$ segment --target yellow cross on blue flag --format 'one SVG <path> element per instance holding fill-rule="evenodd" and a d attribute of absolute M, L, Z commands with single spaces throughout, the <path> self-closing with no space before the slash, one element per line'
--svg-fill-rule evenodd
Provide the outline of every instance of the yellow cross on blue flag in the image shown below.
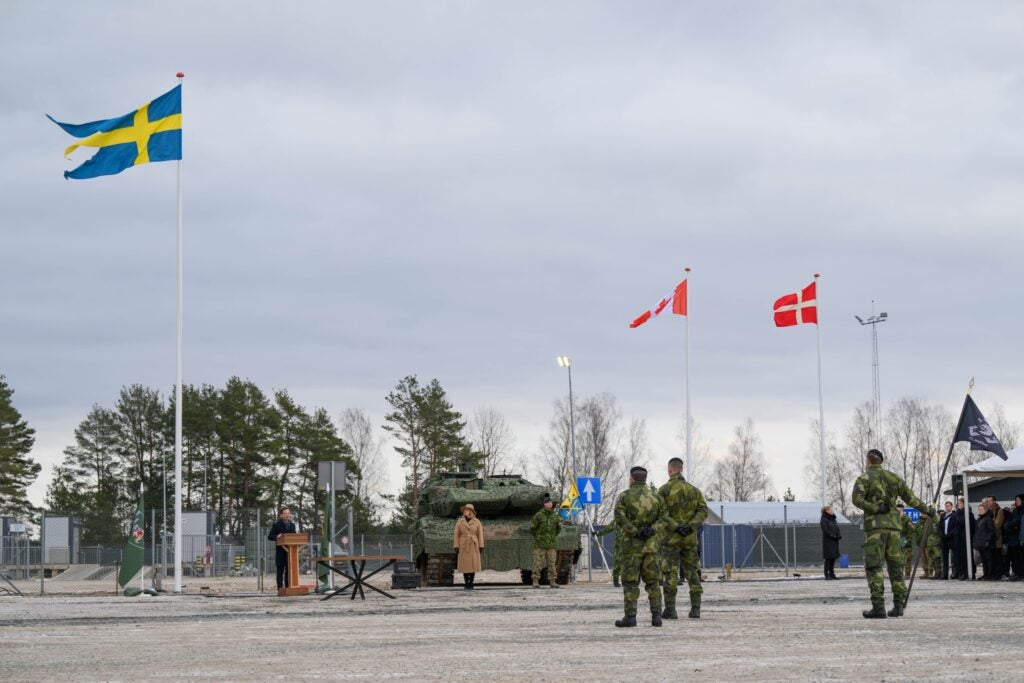
<path fill-rule="evenodd" d="M 70 160 L 70 154 L 80 147 L 96 147 L 98 152 L 78 167 L 64 173 L 65 178 L 80 179 L 116 174 L 133 166 L 151 162 L 178 160 L 182 159 L 182 131 L 181 84 L 173 89 L 124 116 L 82 124 L 60 123 L 48 115 L 46 116 L 72 136 L 83 139 L 65 149 L 65 157 Z"/>
<path fill-rule="evenodd" d="M 560 506 L 559 513 L 562 519 L 567 520 L 584 510 L 582 504 L 575 481 L 571 483 L 569 494 L 563 501 Z"/>

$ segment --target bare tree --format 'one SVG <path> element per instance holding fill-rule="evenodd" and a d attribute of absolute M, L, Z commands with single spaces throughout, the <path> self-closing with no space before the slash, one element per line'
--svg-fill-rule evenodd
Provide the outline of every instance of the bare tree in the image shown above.
<path fill-rule="evenodd" d="M 714 477 L 715 464 L 710 439 L 705 437 L 699 423 L 691 415 L 691 425 L 692 471 L 685 472 L 685 477 L 687 481 L 706 493 L 710 491 Z M 678 456 L 685 461 L 685 441 L 686 433 L 684 416 L 677 437 L 682 446 L 684 451 Z"/>
<path fill-rule="evenodd" d="M 993 405 L 992 413 L 992 417 L 989 422 L 996 436 L 1005 450 L 1008 451 L 1017 447 L 1021 442 L 1021 438 L 1024 433 L 1024 424 L 1018 421 L 1011 420 L 1006 414 L 1004 408 L 1001 404 L 997 403 Z"/>
<path fill-rule="evenodd" d="M 838 446 L 834 432 L 826 429 L 825 440 L 826 504 L 834 504 L 845 517 L 854 512 L 850 499 L 853 485 L 861 469 L 855 465 L 854 460 Z M 809 448 L 804 473 L 805 483 L 810 490 L 817 491 L 820 487 L 821 459 L 819 429 L 819 420 L 811 420 Z"/>
<path fill-rule="evenodd" d="M 484 474 L 488 476 L 501 472 L 507 472 L 508 467 L 515 441 L 513 433 L 505 418 L 497 409 L 490 407 L 484 407 L 476 410 L 468 424 L 468 433 L 473 449 L 482 456 Z"/>
<path fill-rule="evenodd" d="M 539 458 L 541 483 L 551 490 L 552 495 L 562 495 L 568 491 L 572 468 L 571 455 L 570 424 L 568 401 L 559 399 L 554 402 L 552 416 L 549 423 L 548 434 L 541 439 Z"/>
<path fill-rule="evenodd" d="M 355 479 L 354 496 L 365 501 L 369 501 L 379 495 L 387 483 L 387 476 L 381 451 L 383 440 L 375 435 L 373 424 L 366 412 L 357 408 L 348 408 L 341 414 L 339 426 L 340 435 L 352 450 L 352 457 L 359 469 L 359 474 Z"/>
<path fill-rule="evenodd" d="M 714 485 L 722 500 L 749 501 L 766 494 L 770 484 L 762 451 L 760 439 L 755 430 L 753 420 L 749 418 L 744 423 L 735 428 L 733 441 L 729 447 L 727 456 L 716 464 Z"/>

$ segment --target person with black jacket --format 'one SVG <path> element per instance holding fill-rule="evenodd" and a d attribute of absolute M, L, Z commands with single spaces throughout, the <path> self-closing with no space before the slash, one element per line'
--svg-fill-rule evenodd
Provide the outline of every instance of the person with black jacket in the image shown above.
<path fill-rule="evenodd" d="M 1013 506 L 1005 517 L 1003 533 L 1004 542 L 1007 549 L 1007 561 L 1012 571 L 1011 581 L 1020 581 L 1024 576 L 1024 547 L 1021 543 L 1021 527 L 1024 516 L 1024 494 L 1018 494 L 1015 498 Z"/>
<path fill-rule="evenodd" d="M 996 546 L 996 532 L 993 511 L 983 504 L 979 512 L 980 514 L 977 524 L 977 532 L 973 539 L 973 547 L 980 553 L 983 570 L 982 580 L 998 580 L 997 571 L 994 559 L 994 554 Z"/>
<path fill-rule="evenodd" d="M 296 533 L 296 526 L 291 520 L 291 513 L 289 507 L 280 507 L 279 518 L 272 527 L 267 539 L 276 542 L 278 536 L 285 533 Z M 276 546 L 275 551 L 276 577 L 277 588 L 282 588 L 287 587 L 288 583 L 287 567 L 288 559 L 288 553 L 282 546 Z"/>
<path fill-rule="evenodd" d="M 826 580 L 834 580 L 838 578 L 834 572 L 835 560 L 840 557 L 839 542 L 842 536 L 831 505 L 826 505 L 822 510 L 820 522 L 823 536 L 824 575 Z"/>
<path fill-rule="evenodd" d="M 968 571 L 968 560 L 967 531 L 965 527 L 965 516 L 969 516 L 970 533 L 972 538 L 976 535 L 976 520 L 973 512 L 965 508 L 964 499 L 960 498 L 957 504 L 957 508 L 954 514 L 954 550 L 953 557 L 958 579 L 962 581 L 975 578 L 976 572 L 976 567 L 972 551 L 970 555 L 970 571 Z"/>
<path fill-rule="evenodd" d="M 954 550 L 954 541 L 956 525 L 956 517 L 953 510 L 953 505 L 951 501 L 947 501 L 944 506 L 945 510 L 937 522 L 939 530 L 940 540 L 940 549 L 942 560 L 941 578 L 947 581 L 950 577 L 950 560 Z M 954 562 L 953 571 L 953 579 L 957 578 L 957 570 Z"/>

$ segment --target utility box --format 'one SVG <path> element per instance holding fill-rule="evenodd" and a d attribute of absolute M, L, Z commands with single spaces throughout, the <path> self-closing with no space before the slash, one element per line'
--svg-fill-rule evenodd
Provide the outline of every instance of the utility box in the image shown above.
<path fill-rule="evenodd" d="M 79 518 L 74 516 L 56 517 L 46 516 L 44 520 L 43 533 L 44 542 L 43 551 L 43 561 L 47 564 L 74 564 L 79 563 L 81 528 L 81 522 Z"/>
<path fill-rule="evenodd" d="M 412 589 L 421 587 L 421 575 L 414 562 L 400 561 L 393 564 L 393 573 L 391 579 L 391 585 L 392 589 Z"/>

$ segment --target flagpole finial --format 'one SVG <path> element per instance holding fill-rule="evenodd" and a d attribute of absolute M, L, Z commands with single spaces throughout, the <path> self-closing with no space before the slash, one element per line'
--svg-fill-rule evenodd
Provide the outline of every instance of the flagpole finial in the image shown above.
<path fill-rule="evenodd" d="M 967 394 L 970 395 L 972 391 L 975 381 L 973 377 L 970 380 Z"/>
<path fill-rule="evenodd" d="M 691 268 L 688 266 L 687 265 L 684 269 L 685 272 L 687 273 L 691 272 Z"/>
<path fill-rule="evenodd" d="M 185 75 L 184 73 L 179 71 L 176 75 L 177 78 L 182 79 L 186 76 Z"/>
<path fill-rule="evenodd" d="M 820 273 L 814 273 L 814 278 L 816 279 L 820 277 Z"/>

